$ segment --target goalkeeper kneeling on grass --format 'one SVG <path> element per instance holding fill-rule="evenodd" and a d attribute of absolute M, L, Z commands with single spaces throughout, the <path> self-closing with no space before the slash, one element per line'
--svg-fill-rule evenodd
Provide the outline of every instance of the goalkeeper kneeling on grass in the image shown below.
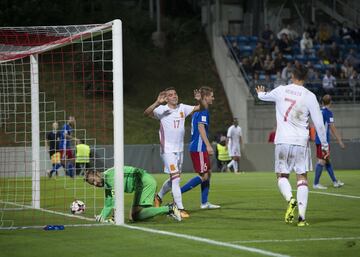
<path fill-rule="evenodd" d="M 163 214 L 168 214 L 178 221 L 181 220 L 180 212 L 175 204 L 173 203 L 160 207 L 153 207 L 153 206 L 157 184 L 155 179 L 143 169 L 129 166 L 124 166 L 124 193 L 135 193 L 134 198 L 130 212 L 130 221 L 139 221 Z M 113 222 L 112 213 L 115 204 L 114 195 L 114 178 L 115 172 L 114 168 L 110 168 L 103 173 L 96 171 L 90 171 L 86 172 L 84 180 L 90 184 L 99 187 L 104 187 L 105 191 L 105 205 L 100 214 L 101 215 L 96 216 L 96 221 L 101 222 Z"/>

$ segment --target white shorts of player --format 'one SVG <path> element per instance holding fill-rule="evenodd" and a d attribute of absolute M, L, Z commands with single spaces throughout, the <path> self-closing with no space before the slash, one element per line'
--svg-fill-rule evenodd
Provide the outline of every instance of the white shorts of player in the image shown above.
<path fill-rule="evenodd" d="M 229 151 L 229 156 L 233 157 L 234 156 L 241 156 L 240 145 L 241 144 L 231 144 L 233 143 L 229 144 L 228 153 Z"/>
<path fill-rule="evenodd" d="M 180 172 L 182 171 L 183 157 L 183 152 L 175 152 L 173 153 L 165 153 L 161 154 L 162 160 L 163 158 L 164 168 L 164 172 L 168 174 L 173 173 Z"/>
<path fill-rule="evenodd" d="M 296 174 L 302 174 L 306 173 L 309 168 L 309 152 L 308 147 L 301 146 L 297 145 L 281 144 L 277 144 L 275 147 L 275 173 L 281 173 L 288 174 L 292 171 L 295 171 Z"/>

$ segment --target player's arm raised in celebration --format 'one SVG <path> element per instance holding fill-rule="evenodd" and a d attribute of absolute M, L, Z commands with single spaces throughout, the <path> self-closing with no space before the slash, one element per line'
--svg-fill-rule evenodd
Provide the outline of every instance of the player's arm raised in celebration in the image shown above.
<path fill-rule="evenodd" d="M 194 92 L 194 98 L 199 104 L 195 106 L 191 114 L 195 112 L 196 112 L 206 109 L 207 107 L 205 102 L 204 99 L 202 99 L 200 90 L 199 89 L 195 89 Z"/>
<path fill-rule="evenodd" d="M 277 91 L 276 89 L 272 90 L 273 91 L 267 92 L 265 91 L 265 87 L 261 85 L 259 85 L 255 87 L 259 99 L 265 101 L 272 101 L 272 102 L 276 101 Z"/>
<path fill-rule="evenodd" d="M 155 102 L 151 105 L 144 111 L 144 115 L 150 117 L 154 117 L 154 113 L 153 112 L 155 108 L 162 104 L 166 103 L 166 93 L 167 92 L 163 91 L 161 92 L 160 92 Z"/>

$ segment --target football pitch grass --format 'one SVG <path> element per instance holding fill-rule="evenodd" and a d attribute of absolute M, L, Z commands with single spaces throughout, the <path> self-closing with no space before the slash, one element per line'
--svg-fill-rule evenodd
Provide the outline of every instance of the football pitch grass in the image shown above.
<path fill-rule="evenodd" d="M 278 191 L 274 172 L 250 172 L 242 174 L 224 173 L 213 173 L 209 199 L 213 203 L 222 205 L 220 210 L 200 210 L 200 187 L 183 194 L 183 202 L 192 217 L 178 222 L 167 216 L 159 216 L 144 222 L 134 223 L 126 222 L 127 226 L 117 226 L 113 225 L 84 227 L 68 226 L 62 231 L 45 231 L 40 228 L 9 230 L 0 230 L 0 256 L 75 256 L 79 255 L 94 256 L 122 256 L 133 257 L 184 256 L 188 257 L 211 256 L 217 257 L 238 256 L 353 256 L 360 256 L 360 224 L 359 220 L 360 206 L 360 171 L 336 171 L 337 177 L 346 184 L 341 188 L 332 188 L 328 174 L 324 172 L 321 179 L 322 184 L 330 187 L 326 190 L 314 190 L 310 187 L 307 215 L 308 227 L 298 227 L 294 224 L 285 224 L 284 215 L 287 204 Z M 26 219 L 34 211 L 16 211 L 23 213 L 4 218 L 8 212 L 4 211 L 2 219 Z M 125 194 L 125 212 L 127 216 L 133 195 Z M 167 177 L 163 174 L 155 174 L 159 188 Z M 182 179 L 182 184 L 195 175 L 192 173 L 184 173 Z M 102 190 L 97 188 L 95 193 L 101 202 Z M 295 190 L 295 175 L 291 174 L 291 184 Z M 83 220 L 67 217 L 74 223 L 79 224 Z M 314 174 L 312 171 L 309 175 L 309 182 L 312 183 Z M 171 199 L 169 194 L 163 201 L 168 203 Z M 33 225 L 45 225 L 34 220 Z M 56 180 L 50 180 L 48 187 Z M 59 177 L 56 184 L 62 183 Z M 61 216 L 57 213 L 48 215 Z M 83 216 L 93 216 L 87 213 Z M 88 207 L 92 203 L 86 203 Z"/>

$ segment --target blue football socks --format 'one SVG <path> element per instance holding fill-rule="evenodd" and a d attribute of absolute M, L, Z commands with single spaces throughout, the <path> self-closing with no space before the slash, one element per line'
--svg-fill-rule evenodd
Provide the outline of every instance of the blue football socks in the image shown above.
<path fill-rule="evenodd" d="M 330 176 L 332 181 L 334 182 L 338 181 L 337 180 L 335 176 L 331 163 L 327 163 L 325 166 L 329 175 Z"/>
<path fill-rule="evenodd" d="M 181 187 L 181 193 L 184 193 L 199 185 L 202 181 L 200 177 L 198 176 L 197 176 L 193 178 L 188 181 L 185 185 Z"/>
<path fill-rule="evenodd" d="M 210 185 L 210 179 L 207 180 L 201 183 L 201 203 L 204 204 L 208 202 L 208 197 Z"/>
<path fill-rule="evenodd" d="M 315 185 L 319 184 L 321 173 L 322 175 L 323 168 L 324 166 L 319 163 L 317 163 L 315 171 L 315 175 L 314 184 Z"/>

